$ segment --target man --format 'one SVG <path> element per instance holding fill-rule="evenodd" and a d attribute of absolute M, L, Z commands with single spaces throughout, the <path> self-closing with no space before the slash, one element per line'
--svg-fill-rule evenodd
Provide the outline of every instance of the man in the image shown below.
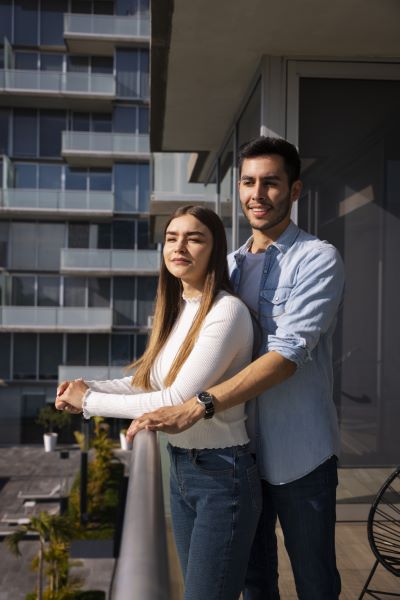
<path fill-rule="evenodd" d="M 250 561 L 244 595 L 245 600 L 279 600 L 275 526 L 278 515 L 293 570 L 298 596 L 302 600 L 337 600 L 340 593 L 340 580 L 335 557 L 335 509 L 339 437 L 336 413 L 332 398 L 332 336 L 343 291 L 344 279 L 343 264 L 335 248 L 298 228 L 290 219 L 291 207 L 301 193 L 300 160 L 296 148 L 284 140 L 261 137 L 250 142 L 241 150 L 239 166 L 239 191 L 242 209 L 252 228 L 252 238 L 228 258 L 234 288 L 257 315 L 262 336 L 257 359 L 235 376 L 179 406 L 160 409 L 133 422 L 129 431 L 131 436 L 144 427 L 172 432 L 184 430 L 201 418 L 256 397 L 248 406 L 249 420 L 249 435 L 255 448 L 263 490 L 263 510 Z"/>

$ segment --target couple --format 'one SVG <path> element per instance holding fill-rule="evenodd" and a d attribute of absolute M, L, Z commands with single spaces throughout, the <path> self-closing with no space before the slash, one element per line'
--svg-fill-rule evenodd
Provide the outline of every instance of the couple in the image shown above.
<path fill-rule="evenodd" d="M 332 398 L 331 341 L 344 284 L 343 263 L 334 247 L 300 230 L 290 219 L 291 206 L 301 195 L 300 160 L 296 148 L 282 139 L 259 137 L 242 148 L 239 159 L 239 193 L 243 211 L 252 228 L 252 238 L 229 258 L 230 280 L 225 260 L 226 242 L 222 223 L 213 212 L 196 206 L 179 209 L 167 223 L 153 329 L 145 355 L 135 363 L 135 376 L 107 382 L 64 382 L 59 386 L 56 407 L 93 416 L 135 418 L 128 433 L 132 436 L 142 428 L 168 431 L 171 462 L 171 508 L 175 538 L 185 582 L 185 600 L 236 600 L 244 589 L 244 600 L 279 599 L 275 524 L 279 516 L 300 600 L 338 600 L 341 582 L 336 566 L 334 534 L 337 475 L 338 425 Z M 247 305 L 256 316 L 261 339 L 252 363 L 253 328 Z"/>

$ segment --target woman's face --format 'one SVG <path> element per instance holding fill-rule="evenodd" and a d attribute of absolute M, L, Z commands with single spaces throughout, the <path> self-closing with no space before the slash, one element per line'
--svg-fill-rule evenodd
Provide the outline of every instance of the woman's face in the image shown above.
<path fill-rule="evenodd" d="M 182 280 L 184 288 L 188 286 L 201 290 L 203 288 L 213 244 L 213 239 L 210 230 L 202 223 L 192 215 L 187 214 L 176 218 L 171 221 L 167 228 L 163 252 L 164 260 L 168 271 L 174 276 Z"/>

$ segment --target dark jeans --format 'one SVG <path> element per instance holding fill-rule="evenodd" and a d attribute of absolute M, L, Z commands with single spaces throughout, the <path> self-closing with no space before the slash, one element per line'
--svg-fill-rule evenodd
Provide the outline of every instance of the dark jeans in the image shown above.
<path fill-rule="evenodd" d="M 253 545 L 247 573 L 243 600 L 279 600 L 278 575 L 277 542 L 275 531 L 276 521 L 278 516 L 283 531 L 285 544 L 292 566 L 299 600 L 338 600 L 341 588 L 340 577 L 336 567 L 335 544 L 335 513 L 337 478 L 337 459 L 333 456 L 309 474 L 293 482 L 281 485 L 272 485 L 262 480 L 263 510 Z"/>
<path fill-rule="evenodd" d="M 220 449 L 186 450 L 168 445 L 171 461 L 171 511 L 175 540 L 185 582 L 185 600 L 237 600 L 243 587 L 250 551 L 261 512 L 261 488 L 257 467 L 247 446 L 237 446 Z"/>

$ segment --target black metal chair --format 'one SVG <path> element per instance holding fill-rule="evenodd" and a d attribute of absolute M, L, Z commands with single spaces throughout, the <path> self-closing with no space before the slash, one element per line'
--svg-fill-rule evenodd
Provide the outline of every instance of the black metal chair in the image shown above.
<path fill-rule="evenodd" d="M 361 600 L 366 594 L 373 598 L 379 599 L 381 596 L 396 597 L 400 597 L 400 466 L 398 466 L 394 472 L 388 477 L 379 491 L 371 507 L 369 515 L 367 528 L 369 541 L 371 549 L 374 554 L 376 559 L 359 598 Z M 391 592 L 387 592 L 370 588 L 369 586 L 379 564 L 395 576 L 399 578 L 399 593 Z"/>

